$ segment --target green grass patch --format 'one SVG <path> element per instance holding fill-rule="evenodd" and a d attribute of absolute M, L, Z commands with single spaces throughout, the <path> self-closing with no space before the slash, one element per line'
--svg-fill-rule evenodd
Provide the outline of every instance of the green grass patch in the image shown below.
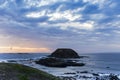
<path fill-rule="evenodd" d="M 5 75 L 7 79 L 6 80 L 10 79 L 9 78 L 9 77 L 12 78 L 17 78 L 17 80 L 62 80 L 58 78 L 57 78 L 54 76 L 43 71 L 39 70 L 35 68 L 30 67 L 23 65 L 19 64 L 7 63 L 0 63 L 0 71 L 6 72 L 4 73 L 7 75 Z"/>
<path fill-rule="evenodd" d="M 27 76 L 25 75 L 19 75 L 18 78 L 20 80 L 29 80 Z"/>

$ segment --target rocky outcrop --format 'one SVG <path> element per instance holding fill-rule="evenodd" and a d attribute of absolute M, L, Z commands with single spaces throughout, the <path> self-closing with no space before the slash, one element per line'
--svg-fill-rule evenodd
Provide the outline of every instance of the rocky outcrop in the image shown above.
<path fill-rule="evenodd" d="M 120 80 L 119 75 L 113 74 L 108 74 L 106 75 L 105 73 L 101 75 L 98 74 L 100 73 L 88 73 L 78 74 L 74 73 L 74 75 L 75 76 L 61 76 L 59 77 L 63 80 Z M 73 73 L 68 73 L 72 75 L 73 75 Z M 94 74 L 96 75 L 91 75 Z M 66 74 L 66 73 L 65 72 L 65 74 Z"/>
<path fill-rule="evenodd" d="M 70 60 L 70 58 L 80 58 L 80 56 L 73 50 L 71 49 L 61 48 L 59 49 L 58 49 L 46 58 L 39 59 L 38 61 L 34 61 L 38 64 L 39 64 L 50 67 L 61 67 L 74 66 L 83 66 L 86 64 L 82 63 L 78 63 L 78 62 L 74 60 Z"/>
<path fill-rule="evenodd" d="M 80 57 L 74 50 L 66 48 L 60 48 L 58 49 L 52 53 L 49 57 L 64 58 L 80 58 Z"/>
<path fill-rule="evenodd" d="M 74 61 L 70 60 L 65 60 L 58 58 L 51 58 L 47 57 L 49 58 L 43 58 L 35 62 L 38 64 L 39 64 L 50 67 L 61 67 L 74 66 L 84 66 L 86 64 L 82 63 L 78 63 Z"/>

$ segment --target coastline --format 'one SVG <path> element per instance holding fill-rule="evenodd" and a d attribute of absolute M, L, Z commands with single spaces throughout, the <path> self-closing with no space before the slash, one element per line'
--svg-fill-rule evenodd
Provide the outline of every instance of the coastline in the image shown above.
<path fill-rule="evenodd" d="M 0 63 L 0 80 L 61 80 L 61 79 L 52 75 L 41 70 L 38 70 L 38 69 L 27 66 L 21 64 L 13 63 Z"/>
<path fill-rule="evenodd" d="M 85 67 L 75 67 L 79 69 L 75 69 L 74 67 L 60 68 L 50 67 L 46 67 L 42 65 L 36 64 L 34 59 L 31 59 L 27 60 L 17 60 L 13 61 L 15 60 L 11 61 L 8 61 L 8 63 L 16 63 L 32 67 L 46 72 L 60 78 L 64 80 L 66 79 L 81 80 L 94 80 L 98 79 L 99 80 L 105 79 L 106 80 L 112 80 L 108 78 L 114 77 L 112 78 L 119 78 L 114 80 L 118 80 L 120 79 L 120 75 L 119 73 L 115 73 L 108 71 L 110 70 L 106 71 L 108 70 L 101 71 L 96 69 L 92 70 L 91 68 L 91 70 L 87 70 L 87 69 L 86 65 Z"/>

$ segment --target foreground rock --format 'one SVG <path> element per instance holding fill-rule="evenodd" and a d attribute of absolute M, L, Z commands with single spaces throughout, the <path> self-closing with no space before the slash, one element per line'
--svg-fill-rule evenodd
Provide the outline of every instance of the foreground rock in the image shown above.
<path fill-rule="evenodd" d="M 44 65 L 50 67 L 61 67 L 74 66 L 84 66 L 86 64 L 82 63 L 78 63 L 72 60 L 65 60 L 58 58 L 51 58 L 47 57 L 49 58 L 44 58 L 37 61 L 35 62 L 38 64 Z"/>
<path fill-rule="evenodd" d="M 49 56 L 50 57 L 63 58 L 80 58 L 80 57 L 74 50 L 65 48 L 60 48 L 58 49 Z"/>
<path fill-rule="evenodd" d="M 5 63 L 0 63 L 0 80 L 60 80 L 60 79 L 55 77 L 52 75 L 45 72 L 41 71 L 37 69 L 26 66 L 24 66 L 19 64 Z"/>

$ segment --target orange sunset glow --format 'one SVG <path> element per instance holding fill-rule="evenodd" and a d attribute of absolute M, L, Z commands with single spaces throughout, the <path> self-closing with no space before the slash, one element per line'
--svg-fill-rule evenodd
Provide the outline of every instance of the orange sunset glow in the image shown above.
<path fill-rule="evenodd" d="M 50 49 L 46 48 L 36 48 L 22 47 L 0 47 L 0 53 L 5 53 L 9 52 L 14 53 L 18 52 L 21 53 L 34 52 L 32 53 L 37 52 L 46 52 L 44 53 L 49 52 L 50 52 Z"/>

